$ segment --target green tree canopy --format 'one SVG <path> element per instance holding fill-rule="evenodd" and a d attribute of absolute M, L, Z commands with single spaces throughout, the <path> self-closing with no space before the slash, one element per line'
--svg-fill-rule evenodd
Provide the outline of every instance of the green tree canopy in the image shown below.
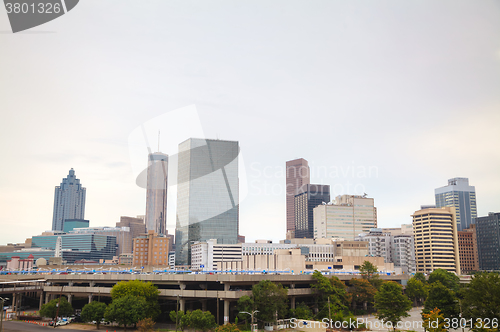
<path fill-rule="evenodd" d="M 172 310 L 171 312 L 170 310 L 169 316 L 172 321 L 173 322 L 182 330 L 183 330 L 188 326 L 182 326 L 182 319 L 185 314 L 184 311 L 179 310 L 179 311 Z"/>
<path fill-rule="evenodd" d="M 351 308 L 355 311 L 358 305 L 361 303 L 366 311 L 368 303 L 372 303 L 375 295 L 377 291 L 375 287 L 366 279 L 362 279 L 352 278 L 349 282 L 351 286 L 349 291 L 351 298 Z"/>
<path fill-rule="evenodd" d="M 461 301 L 461 305 L 463 312 L 463 316 L 467 319 L 471 319 L 475 322 L 479 318 L 492 320 L 496 318 L 497 322 L 500 322 L 500 278 L 498 273 L 491 273 L 484 272 L 475 274 L 470 283 L 466 287 L 463 293 L 465 298 Z"/>
<path fill-rule="evenodd" d="M 120 325 L 124 325 L 125 330 L 128 325 L 134 325 L 141 320 L 147 317 L 147 312 L 148 304 L 144 298 L 145 297 L 131 295 L 127 295 L 114 299 L 112 302 L 107 308 L 105 312 L 105 319 L 112 322 L 115 321 Z"/>
<path fill-rule="evenodd" d="M 375 306 L 377 310 L 376 317 L 385 322 L 390 322 L 395 332 L 398 321 L 399 323 L 403 317 L 409 317 L 408 311 L 412 308 L 412 303 L 402 292 L 402 286 L 395 282 L 390 281 L 382 284 L 379 290 L 375 295 Z"/>
<path fill-rule="evenodd" d="M 336 313 L 332 315 L 332 320 L 338 319 L 342 319 L 345 315 L 349 315 L 350 313 L 347 308 L 348 303 L 348 296 L 346 286 L 338 277 L 334 276 L 328 278 L 318 271 L 313 272 L 313 278 L 316 279 L 316 283 L 312 284 L 311 286 L 315 295 L 316 304 L 319 310 L 316 316 L 316 319 L 320 320 L 326 317 L 329 317 L 329 313 Z"/>
<path fill-rule="evenodd" d="M 427 282 L 426 278 L 424 274 L 420 272 L 416 273 L 415 274 L 412 278 L 416 279 L 414 280 L 418 280 L 421 281 L 425 286 L 427 283 Z"/>
<path fill-rule="evenodd" d="M 237 306 L 238 314 L 237 318 L 244 320 L 245 322 L 249 322 L 251 318 L 252 317 L 248 314 L 244 313 L 241 312 L 246 312 L 251 313 L 255 310 L 254 307 L 254 302 L 252 297 L 245 295 L 238 299 Z"/>
<path fill-rule="evenodd" d="M 287 295 L 288 294 L 287 289 L 280 284 L 276 284 L 268 280 L 264 280 L 252 287 L 252 293 L 255 309 L 259 310 L 258 316 L 260 321 L 271 322 L 276 322 L 276 312 L 278 315 L 278 319 L 286 316 L 288 312 L 288 308 L 287 304 L 288 300 Z"/>
<path fill-rule="evenodd" d="M 81 318 L 83 322 L 89 322 L 96 321 L 96 329 L 99 329 L 99 324 L 100 326 L 101 321 L 104 317 L 107 306 L 106 304 L 101 302 L 95 301 L 92 302 L 87 304 L 83 307 L 81 314 Z"/>
<path fill-rule="evenodd" d="M 310 308 L 303 302 L 302 302 L 294 309 L 290 309 L 290 317 L 300 319 L 309 320 L 313 320 L 314 316 Z"/>
<path fill-rule="evenodd" d="M 159 292 L 157 288 L 154 284 L 150 282 L 146 282 L 139 280 L 132 280 L 130 281 L 122 281 L 113 286 L 111 292 L 111 296 L 113 300 L 128 296 L 142 297 L 146 303 L 146 315 L 154 320 L 161 313 L 158 302 L 158 298 Z"/>
<path fill-rule="evenodd" d="M 413 277 L 408 280 L 406 287 L 406 295 L 417 305 L 421 304 L 427 297 L 428 294 L 426 286 L 422 283 L 422 281 L 414 277 Z"/>
<path fill-rule="evenodd" d="M 64 296 L 60 298 L 54 299 L 47 303 L 43 304 L 39 312 L 42 317 L 48 317 L 55 321 L 57 313 L 59 317 L 68 316 L 72 315 L 74 311 L 72 306 Z M 59 306 L 59 311 L 57 310 Z"/>
<path fill-rule="evenodd" d="M 195 331 L 206 331 L 216 326 L 215 319 L 215 317 L 208 311 L 203 311 L 199 309 L 189 313 L 189 326 L 195 329 Z"/>
<path fill-rule="evenodd" d="M 370 262 L 368 261 L 364 261 L 362 265 L 360 266 L 359 270 L 362 277 L 364 279 L 368 280 L 374 287 L 378 289 L 381 285 L 383 281 L 380 278 L 377 267 Z"/>
<path fill-rule="evenodd" d="M 429 285 L 429 293 L 424 305 L 423 313 L 428 314 L 436 308 L 440 309 L 442 315 L 446 318 L 458 318 L 459 314 L 459 310 L 458 299 L 454 291 L 446 287 L 439 281 L 436 281 Z"/>
<path fill-rule="evenodd" d="M 456 293 L 458 292 L 459 288 L 459 284 L 460 280 L 459 277 L 454 274 L 443 269 L 436 269 L 429 275 L 428 284 L 432 284 L 438 281 L 444 286 L 449 289 Z"/>

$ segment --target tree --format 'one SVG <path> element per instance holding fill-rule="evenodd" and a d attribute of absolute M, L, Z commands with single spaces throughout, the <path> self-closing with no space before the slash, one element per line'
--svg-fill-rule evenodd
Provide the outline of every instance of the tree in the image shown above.
<path fill-rule="evenodd" d="M 458 292 L 459 288 L 459 284 L 460 280 L 459 277 L 454 274 L 443 269 L 435 269 L 429 276 L 428 282 L 430 285 L 438 281 L 447 288 L 451 290 L 456 293 Z"/>
<path fill-rule="evenodd" d="M 316 306 L 320 309 L 315 317 L 320 320 L 329 316 L 332 312 L 338 314 L 334 316 L 337 317 L 339 313 L 341 313 L 340 318 L 344 317 L 344 314 L 349 315 L 349 311 L 347 310 L 348 296 L 345 284 L 335 276 L 329 278 L 325 276 L 318 271 L 313 272 L 313 278 L 316 279 L 316 283 L 312 284 L 311 286 L 315 295 Z"/>
<path fill-rule="evenodd" d="M 382 284 L 379 291 L 375 295 L 375 306 L 377 310 L 376 317 L 385 322 L 390 322 L 395 332 L 396 327 L 403 317 L 409 317 L 408 311 L 412 308 L 412 303 L 402 292 L 402 286 L 394 282 L 390 281 Z"/>
<path fill-rule="evenodd" d="M 96 321 L 96 329 L 99 329 L 100 324 L 102 319 L 104 318 L 105 312 L 107 307 L 105 303 L 100 302 L 96 301 L 86 304 L 83 308 L 81 313 L 81 317 L 82 321 L 87 322 Z"/>
<path fill-rule="evenodd" d="M 461 306 L 463 310 L 463 315 L 466 319 L 470 319 L 474 322 L 481 320 L 489 319 L 491 321 L 496 318 L 496 322 L 500 322 L 500 278 L 498 273 L 491 273 L 483 272 L 475 274 L 470 283 L 466 287 L 463 293 L 464 297 L 461 302 Z"/>
<path fill-rule="evenodd" d="M 362 265 L 360 266 L 359 270 L 362 277 L 364 279 L 368 280 L 374 287 L 378 289 L 381 285 L 383 281 L 381 280 L 379 275 L 377 274 L 378 270 L 377 267 L 368 261 L 364 261 Z"/>
<path fill-rule="evenodd" d="M 153 332 L 153 330 L 155 323 L 151 318 L 147 318 L 140 320 L 137 324 L 138 330 L 141 332 Z"/>
<path fill-rule="evenodd" d="M 413 301 L 414 301 L 415 306 L 419 305 L 423 302 L 422 301 L 426 299 L 428 294 L 426 286 L 423 284 L 421 280 L 417 279 L 413 277 L 408 280 L 406 287 L 406 295 Z"/>
<path fill-rule="evenodd" d="M 142 297 L 146 302 L 146 310 L 147 316 L 154 320 L 159 315 L 161 311 L 159 307 L 158 300 L 159 292 L 157 288 L 154 284 L 150 282 L 146 282 L 139 280 L 133 280 L 129 281 L 122 281 L 113 286 L 111 292 L 111 296 L 113 300 L 124 297 L 129 295 L 137 297 Z"/>
<path fill-rule="evenodd" d="M 423 322 L 423 326 L 426 331 L 433 332 L 447 332 L 447 329 L 444 327 L 445 323 L 443 314 L 440 314 L 440 309 L 436 308 L 427 313 L 428 314 L 424 313 L 422 315 L 424 321 Z"/>
<path fill-rule="evenodd" d="M 297 319 L 312 320 L 313 318 L 313 314 L 310 308 L 303 302 L 302 302 L 294 309 L 290 309 L 290 317 L 297 318 Z"/>
<path fill-rule="evenodd" d="M 143 319 L 147 317 L 147 312 L 148 304 L 144 298 L 140 296 L 127 295 L 114 299 L 108 307 L 105 312 L 105 319 L 109 321 L 116 321 L 119 325 L 123 325 L 125 330 L 128 325 L 133 325 Z"/>
<path fill-rule="evenodd" d="M 412 278 L 416 279 L 414 280 L 418 280 L 421 281 L 425 286 L 427 283 L 427 282 L 426 278 L 423 273 L 419 272 L 417 273 L 415 273 L 415 274 Z"/>
<path fill-rule="evenodd" d="M 264 280 L 252 287 L 252 293 L 255 309 L 259 310 L 258 316 L 261 321 L 270 322 L 275 322 L 277 317 L 285 317 L 288 311 L 287 302 L 288 301 L 287 294 L 287 289 L 280 284 L 276 284 L 268 280 Z"/>
<path fill-rule="evenodd" d="M 216 326 L 215 321 L 215 317 L 208 311 L 203 311 L 199 309 L 194 311 L 190 312 L 189 322 L 189 326 L 195 329 L 195 331 L 197 330 L 206 331 Z"/>
<path fill-rule="evenodd" d="M 459 314 L 458 298 L 456 297 L 455 292 L 446 287 L 439 281 L 434 281 L 430 286 L 429 290 L 429 294 L 424 304 L 424 308 L 422 312 L 428 314 L 437 307 L 441 311 L 443 316 L 450 319 L 454 318 L 458 318 Z"/>
<path fill-rule="evenodd" d="M 350 292 L 351 296 L 351 308 L 355 311 L 358 304 L 362 304 L 365 310 L 367 310 L 367 304 L 373 302 L 377 289 L 366 279 L 362 279 L 352 278 L 349 283 L 351 284 Z"/>
<path fill-rule="evenodd" d="M 251 317 L 251 316 L 242 312 L 246 312 L 250 313 L 255 310 L 254 309 L 254 302 L 252 297 L 245 295 L 238 299 L 237 306 L 238 313 L 237 317 L 244 320 L 245 321 L 245 325 L 246 327 L 248 321 Z"/>
<path fill-rule="evenodd" d="M 180 329 L 183 330 L 187 327 L 182 325 L 183 318 L 185 315 L 185 313 L 184 312 L 180 310 L 176 312 L 175 310 L 172 310 L 169 314 L 170 319 L 179 326 Z M 186 322 L 185 318 L 184 321 L 185 322 Z"/>
<path fill-rule="evenodd" d="M 65 297 L 59 298 L 51 300 L 49 303 L 43 304 L 39 312 L 42 317 L 48 317 L 55 321 L 57 315 L 58 313 L 60 317 L 64 316 L 68 316 L 72 315 L 74 311 L 72 306 Z M 59 311 L 57 310 L 59 306 Z"/>

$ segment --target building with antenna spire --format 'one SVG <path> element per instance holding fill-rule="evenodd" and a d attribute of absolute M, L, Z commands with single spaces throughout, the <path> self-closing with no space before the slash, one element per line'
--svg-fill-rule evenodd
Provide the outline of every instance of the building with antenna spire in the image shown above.
<path fill-rule="evenodd" d="M 74 220 L 77 219 L 83 220 L 84 218 L 86 193 L 86 188 L 82 187 L 80 180 L 76 178 L 75 171 L 71 168 L 67 177 L 63 179 L 60 185 L 55 187 L 55 189 L 52 230 L 57 231 L 64 231 L 64 221 L 70 219 Z"/>
<path fill-rule="evenodd" d="M 148 154 L 147 186 L 146 208 L 145 221 L 147 231 L 151 230 L 157 233 L 163 235 L 167 233 L 166 226 L 167 194 L 167 190 L 168 184 L 167 180 L 168 176 L 168 155 L 159 152 Z"/>

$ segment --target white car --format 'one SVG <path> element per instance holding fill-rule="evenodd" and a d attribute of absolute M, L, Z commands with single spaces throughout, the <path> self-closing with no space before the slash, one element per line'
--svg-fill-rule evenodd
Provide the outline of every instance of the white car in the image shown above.
<path fill-rule="evenodd" d="M 57 326 L 61 326 L 69 324 L 69 322 L 67 321 L 66 321 L 61 320 L 57 321 L 55 325 Z"/>

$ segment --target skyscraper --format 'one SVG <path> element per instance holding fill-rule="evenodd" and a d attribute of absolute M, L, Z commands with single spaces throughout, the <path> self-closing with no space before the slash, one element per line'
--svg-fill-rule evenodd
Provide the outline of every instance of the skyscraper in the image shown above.
<path fill-rule="evenodd" d="M 456 212 L 457 230 L 460 231 L 464 229 L 469 228 L 473 221 L 477 216 L 475 186 L 469 186 L 469 182 L 468 178 L 454 178 L 448 180 L 448 186 L 446 186 L 435 189 L 435 199 L 437 208 L 444 207 L 456 207 Z"/>
<path fill-rule="evenodd" d="M 167 198 L 167 186 L 168 164 L 168 155 L 159 152 L 148 154 L 147 188 L 146 209 L 145 220 L 147 231 L 151 230 L 159 234 L 166 234 L 166 220 Z"/>
<path fill-rule="evenodd" d="M 239 218 L 239 195 L 238 162 L 239 146 L 237 141 L 231 141 L 191 138 L 179 144 L 177 194 L 176 247 L 176 265 L 183 265 L 190 264 L 190 246 L 196 241 L 202 242 L 215 238 L 221 244 L 238 244 Z"/>
<path fill-rule="evenodd" d="M 80 180 L 75 177 L 75 172 L 72 167 L 67 177 L 63 179 L 61 185 L 55 187 L 52 230 L 64 231 L 64 220 L 69 219 L 84 219 L 86 189 L 80 184 Z"/>
<path fill-rule="evenodd" d="M 456 215 L 456 211 L 454 207 L 445 207 L 441 208 L 430 208 L 417 211 L 412 215 L 413 219 L 413 227 L 415 248 L 416 272 L 428 273 L 433 271 L 438 268 L 459 274 L 461 273 L 458 242 Z"/>
<path fill-rule="evenodd" d="M 332 204 L 319 205 L 313 209 L 314 238 L 341 238 L 352 241 L 361 233 L 369 233 L 372 228 L 377 228 L 377 210 L 374 206 L 374 199 L 356 195 L 343 195 L 337 197 Z"/>
<path fill-rule="evenodd" d="M 489 271 L 493 270 L 496 271 L 500 270 L 500 213 L 489 212 L 487 216 L 477 218 L 475 223 L 477 239 L 477 246 L 479 265 L 479 269 Z"/>
<path fill-rule="evenodd" d="M 313 209 L 321 204 L 330 202 L 330 186 L 328 185 L 305 184 L 298 189 L 297 195 L 295 195 L 295 238 L 314 238 Z"/>
<path fill-rule="evenodd" d="M 310 169 L 306 160 L 302 158 L 298 159 L 292 160 L 286 162 L 286 231 L 294 233 L 295 231 L 295 207 L 294 202 L 297 191 L 301 186 L 310 183 Z"/>

